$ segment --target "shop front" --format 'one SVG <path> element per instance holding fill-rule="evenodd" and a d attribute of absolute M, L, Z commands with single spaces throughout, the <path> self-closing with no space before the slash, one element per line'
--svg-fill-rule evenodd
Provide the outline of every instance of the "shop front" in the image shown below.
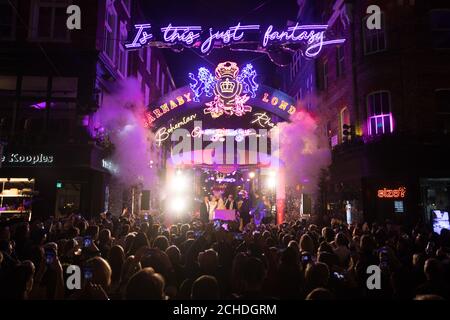
<path fill-rule="evenodd" d="M 345 215 L 347 201 L 351 205 L 353 213 L 361 211 L 361 218 L 352 220 L 359 222 L 382 222 L 388 220 L 409 225 L 422 222 L 431 227 L 448 216 L 450 199 L 450 174 L 448 163 L 444 157 L 433 157 L 432 155 L 441 154 L 445 148 L 438 143 L 427 143 L 399 136 L 391 136 L 358 143 L 344 145 L 333 150 L 333 162 L 330 168 L 331 177 L 330 181 L 331 197 L 338 205 L 338 210 L 341 215 Z"/>
<path fill-rule="evenodd" d="M 111 173 L 103 165 L 102 151 L 96 147 L 91 145 L 78 146 L 72 145 L 50 146 L 19 148 L 5 147 L 2 158 L 2 165 L 0 169 L 0 180 L 2 184 L 0 216 L 3 219 L 20 218 L 18 219 L 42 218 L 53 216 L 57 217 L 72 212 L 79 212 L 86 216 L 94 215 L 105 210 L 107 192 Z"/>
<path fill-rule="evenodd" d="M 417 206 L 418 190 L 418 185 L 416 181 L 410 181 L 407 179 L 382 179 L 376 178 L 369 179 L 367 178 L 363 180 L 363 198 L 365 213 L 365 219 L 368 221 L 376 221 L 383 222 L 388 220 L 400 224 L 408 224 L 418 220 L 420 214 Z"/>

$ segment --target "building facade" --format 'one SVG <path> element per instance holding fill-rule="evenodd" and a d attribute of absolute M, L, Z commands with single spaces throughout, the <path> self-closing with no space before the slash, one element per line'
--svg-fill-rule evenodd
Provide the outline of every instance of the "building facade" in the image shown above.
<path fill-rule="evenodd" d="M 174 83 L 163 56 L 158 49 L 147 47 L 138 51 L 128 52 L 123 47 L 134 24 L 144 20 L 140 1 L 128 0 L 73 1 L 57 0 L 4 1 L 0 0 L 1 19 L 0 40 L 0 125 L 2 142 L 4 146 L 0 176 L 7 180 L 11 178 L 27 178 L 34 181 L 35 196 L 32 201 L 33 215 L 41 216 L 58 215 L 69 207 L 86 215 L 94 215 L 106 210 L 113 210 L 113 214 L 120 214 L 122 207 L 138 204 L 142 189 L 116 184 L 111 163 L 107 160 L 112 151 L 103 143 L 100 131 L 96 124 L 96 111 L 103 105 L 103 97 L 113 91 L 116 83 L 132 76 L 140 82 L 144 105 L 174 89 Z M 65 26 L 69 15 L 65 12 L 70 4 L 78 5 L 81 10 L 81 29 L 70 30 Z M 21 207 L 17 199 L 5 204 L 2 209 L 12 211 Z M 159 154 L 155 153 L 153 165 L 157 167 Z M 9 186 L 7 181 L 6 188 L 20 189 L 14 193 L 21 193 L 20 187 Z"/>
<path fill-rule="evenodd" d="M 448 211 L 450 196 L 450 167 L 444 155 L 450 146 L 449 126 L 450 112 L 450 43 L 450 12 L 446 1 L 399 0 L 395 1 L 350 1 L 339 0 L 331 1 L 303 1 L 298 19 L 309 19 L 329 25 L 329 32 L 338 37 L 348 39 L 344 44 L 325 51 L 316 61 L 307 61 L 299 55 L 295 56 L 290 68 L 289 94 L 298 96 L 305 108 L 316 114 L 320 122 L 321 132 L 327 135 L 332 153 L 332 160 L 325 183 L 321 191 L 322 210 L 343 216 L 346 210 L 350 210 L 354 220 L 381 221 L 388 219 L 407 223 L 421 220 L 432 224 L 434 210 Z M 366 10 L 371 4 L 380 7 L 381 29 L 369 29 L 366 24 L 370 16 Z M 315 11 L 306 9 L 316 5 Z"/>

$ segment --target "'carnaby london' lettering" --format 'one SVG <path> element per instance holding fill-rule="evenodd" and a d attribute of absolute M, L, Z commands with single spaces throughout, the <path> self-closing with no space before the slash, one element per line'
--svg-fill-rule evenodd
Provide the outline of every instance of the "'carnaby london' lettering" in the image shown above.
<path fill-rule="evenodd" d="M 155 109 L 145 112 L 144 126 L 148 128 L 155 120 L 170 111 L 178 107 L 183 105 L 188 102 L 192 101 L 191 96 L 191 92 L 188 92 L 188 93 L 178 96 L 174 99 L 167 102 L 160 106 Z"/>
<path fill-rule="evenodd" d="M 206 39 L 201 40 L 202 30 L 202 26 L 174 26 L 170 24 L 160 29 L 162 34 L 162 40 L 166 47 L 175 44 L 181 44 L 187 47 L 199 47 L 202 54 L 208 54 L 215 47 L 219 47 L 245 40 L 245 32 L 252 31 L 254 32 L 262 30 L 260 25 L 243 25 L 240 23 L 221 31 L 217 31 L 212 28 L 208 28 Z M 261 46 L 265 48 L 275 44 L 279 44 L 300 43 L 306 45 L 303 54 L 309 58 L 314 58 L 320 53 L 323 47 L 327 45 L 343 43 L 345 39 L 326 40 L 324 35 L 329 25 L 301 25 L 297 22 L 296 25 L 280 31 L 275 30 L 273 25 L 268 26 L 263 33 Z M 134 28 L 137 30 L 132 42 L 125 44 L 125 49 L 138 49 L 149 44 L 154 38 L 153 34 L 148 32 L 151 28 L 151 24 L 137 24 Z M 162 42 L 155 41 L 157 44 Z"/>
<path fill-rule="evenodd" d="M 270 96 L 270 94 L 266 92 L 263 94 L 262 101 L 265 103 L 272 105 L 272 106 L 280 109 L 287 112 L 290 115 L 295 113 L 296 111 L 296 107 L 292 105 L 289 105 L 289 103 L 275 96 Z"/>

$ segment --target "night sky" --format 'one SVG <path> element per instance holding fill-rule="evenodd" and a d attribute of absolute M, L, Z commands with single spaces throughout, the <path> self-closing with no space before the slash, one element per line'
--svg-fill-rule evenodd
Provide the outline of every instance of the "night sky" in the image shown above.
<path fill-rule="evenodd" d="M 174 25 L 200 25 L 205 29 L 212 27 L 218 30 L 225 30 L 241 21 L 241 24 L 258 24 L 265 26 L 272 24 L 276 26 L 285 26 L 288 19 L 295 21 L 298 8 L 295 0 L 225 0 L 221 1 L 199 0 L 182 1 L 178 0 L 165 0 L 163 1 L 147 1 L 143 7 L 149 23 L 160 25 L 166 25 L 170 22 Z M 188 72 L 194 72 L 201 66 L 208 67 L 212 72 L 218 63 L 227 60 L 234 60 L 240 65 L 251 62 L 258 72 L 260 82 L 277 87 L 277 82 L 274 77 L 277 66 L 264 54 L 248 52 L 237 52 L 225 48 L 221 49 L 214 49 L 208 56 L 201 56 L 198 49 L 185 49 L 180 53 L 165 48 L 164 52 L 177 87 L 185 85 L 189 82 L 187 76 Z"/>

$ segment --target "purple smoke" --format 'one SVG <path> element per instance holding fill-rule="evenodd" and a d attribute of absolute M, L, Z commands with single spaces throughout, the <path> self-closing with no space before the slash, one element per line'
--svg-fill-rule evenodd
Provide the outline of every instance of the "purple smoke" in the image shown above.
<path fill-rule="evenodd" d="M 317 190 L 317 184 L 321 169 L 330 164 L 330 151 L 326 142 L 319 134 L 316 120 L 307 112 L 301 110 L 291 116 L 291 122 L 279 123 L 281 145 L 280 158 L 284 164 L 286 169 L 286 181 L 288 185 L 295 186 L 298 184 L 303 185 L 305 192 L 314 194 Z"/>
<path fill-rule="evenodd" d="M 153 171 L 149 166 L 151 158 L 151 145 L 153 138 L 149 129 L 144 128 L 142 116 L 145 110 L 143 97 L 140 88 L 140 83 L 135 79 L 128 79 L 118 83 L 113 93 L 104 96 L 103 103 L 95 115 L 96 123 L 104 127 L 111 141 L 114 145 L 114 151 L 112 157 L 112 161 L 118 166 L 117 179 L 121 182 L 129 186 L 140 183 L 145 187 L 150 186 L 154 181 L 155 175 Z"/>

